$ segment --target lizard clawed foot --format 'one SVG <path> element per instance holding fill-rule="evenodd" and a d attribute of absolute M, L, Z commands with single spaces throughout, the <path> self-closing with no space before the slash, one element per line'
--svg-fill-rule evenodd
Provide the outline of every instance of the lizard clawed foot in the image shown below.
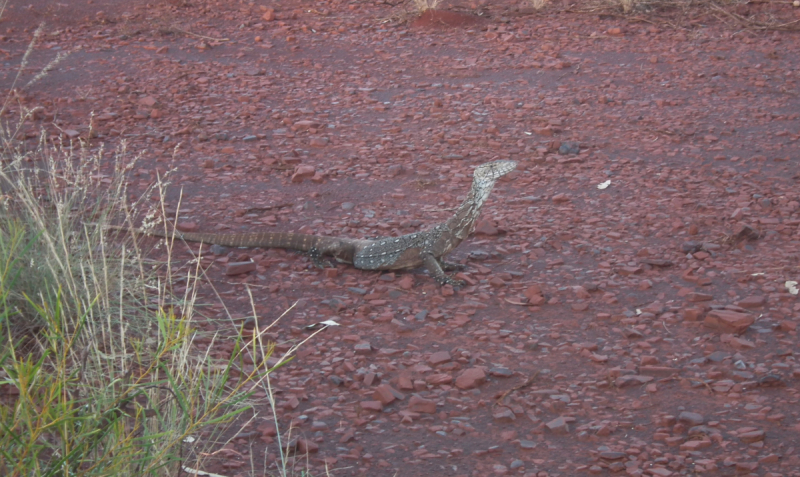
<path fill-rule="evenodd" d="M 457 263 L 444 261 L 442 260 L 440 263 L 443 270 L 448 271 L 461 271 L 465 269 L 466 267 L 465 265 Z"/>
<path fill-rule="evenodd" d="M 315 267 L 323 269 L 326 268 L 331 268 L 334 266 L 330 262 L 322 259 L 322 254 L 316 248 L 312 248 L 307 254 Z"/>
<path fill-rule="evenodd" d="M 446 276 L 436 278 L 437 283 L 442 286 L 448 284 L 454 287 L 462 287 L 467 283 L 463 280 L 459 280 L 445 275 Z"/>

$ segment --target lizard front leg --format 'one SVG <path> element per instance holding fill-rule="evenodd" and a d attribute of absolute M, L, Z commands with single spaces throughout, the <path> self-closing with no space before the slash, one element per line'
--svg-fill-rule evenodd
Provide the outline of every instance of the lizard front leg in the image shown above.
<path fill-rule="evenodd" d="M 464 281 L 455 279 L 445 274 L 439 261 L 431 252 L 422 252 L 422 259 L 424 267 L 428 270 L 431 276 L 441 285 L 449 284 L 453 286 L 462 286 L 466 283 Z"/>
<path fill-rule="evenodd" d="M 323 254 L 320 250 L 315 247 L 313 247 L 306 253 L 316 268 L 321 268 L 332 267 L 331 263 L 326 260 L 323 260 Z"/>

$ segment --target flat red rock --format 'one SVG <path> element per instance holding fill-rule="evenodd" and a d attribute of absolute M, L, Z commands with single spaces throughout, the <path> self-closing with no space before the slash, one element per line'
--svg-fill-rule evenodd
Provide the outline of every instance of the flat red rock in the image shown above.
<path fill-rule="evenodd" d="M 704 325 L 719 332 L 725 333 L 742 334 L 754 323 L 755 319 L 752 315 L 747 314 L 724 309 L 719 310 L 713 310 L 708 313 L 704 320 Z"/>

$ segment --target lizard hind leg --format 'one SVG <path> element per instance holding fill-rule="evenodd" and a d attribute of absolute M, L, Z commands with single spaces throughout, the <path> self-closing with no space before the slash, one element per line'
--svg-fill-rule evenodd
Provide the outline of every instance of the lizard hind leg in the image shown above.
<path fill-rule="evenodd" d="M 430 274 L 439 285 L 449 284 L 455 287 L 460 287 L 465 285 L 465 281 L 455 279 L 445 273 L 440 263 L 432 253 L 425 253 L 422 258 L 424 267 L 428 270 Z"/>

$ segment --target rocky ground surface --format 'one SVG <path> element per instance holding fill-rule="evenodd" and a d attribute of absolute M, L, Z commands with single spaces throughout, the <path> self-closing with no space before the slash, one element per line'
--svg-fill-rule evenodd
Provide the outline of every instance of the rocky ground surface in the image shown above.
<path fill-rule="evenodd" d="M 303 326 L 331 318 L 341 323 L 306 342 L 293 362 L 272 375 L 282 434 L 291 430 L 297 468 L 335 476 L 432 476 L 717 475 L 800 476 L 800 365 L 797 361 L 800 302 L 793 282 L 800 281 L 800 39 L 796 33 L 756 29 L 727 14 L 773 16 L 786 23 L 800 19 L 789 3 L 755 4 L 692 12 L 638 13 L 627 17 L 551 7 L 538 12 L 521 2 L 444 2 L 440 12 L 415 19 L 408 6 L 367 2 L 114 2 L 98 0 L 73 6 L 48 1 L 8 7 L 2 24 L 0 85 L 9 87 L 37 22 L 49 22 L 17 85 L 21 86 L 60 52 L 72 53 L 44 78 L 21 94 L 22 106 L 40 108 L 22 128 L 32 146 L 42 127 L 54 138 L 87 140 L 110 153 L 122 143 L 141 156 L 129 179 L 133 198 L 169 170 L 168 206 L 176 209 L 182 188 L 179 225 L 185 231 L 298 231 L 360 238 L 403 234 L 423 229 L 447 217 L 468 191 L 473 167 L 493 159 L 514 159 L 519 168 L 496 185 L 475 234 L 449 257 L 466 264 L 464 289 L 439 288 L 423 270 L 382 274 L 341 265 L 320 271 L 304 256 L 281 250 L 203 250 L 210 280 L 239 324 L 252 314 L 246 287 L 251 288 L 262 327 L 298 302 L 269 334 L 281 353 L 310 333 Z M 257 392 L 259 416 L 205 463 L 205 470 L 228 476 L 274 474 L 278 442 L 264 392 Z M 235 328 L 217 305 L 199 309 L 211 321 L 203 328 L 231 335 Z M 175 263 L 186 267 L 199 246 L 178 244 Z M 214 342 L 212 356 L 229 357 L 231 342 Z M 200 304 L 215 301 L 209 285 L 200 290 Z"/>

